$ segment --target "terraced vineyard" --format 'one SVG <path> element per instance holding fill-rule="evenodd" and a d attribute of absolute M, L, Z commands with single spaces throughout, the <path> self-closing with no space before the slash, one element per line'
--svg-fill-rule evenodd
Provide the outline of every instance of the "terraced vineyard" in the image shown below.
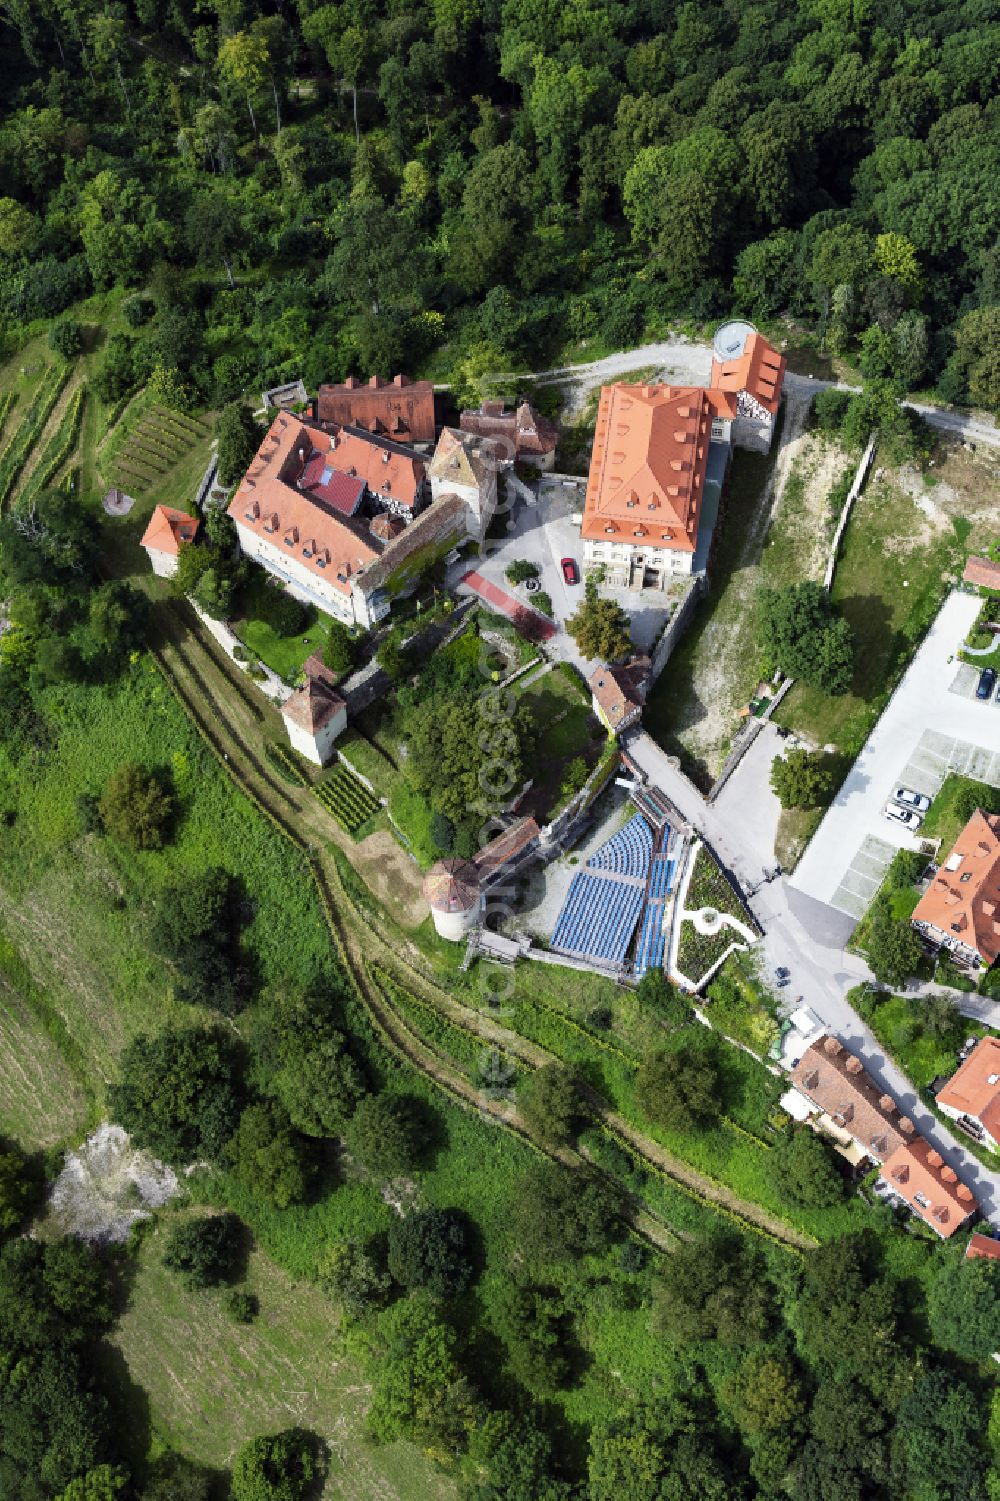
<path fill-rule="evenodd" d="M 347 832 L 353 835 L 379 810 L 379 801 L 343 763 L 337 763 L 328 777 L 314 789 L 317 797 L 321 803 Z"/>
<path fill-rule="evenodd" d="M 200 421 L 159 405 L 146 405 L 142 399 L 114 432 L 101 456 L 100 463 L 105 479 L 137 498 L 156 485 L 178 462 L 187 450 L 207 436 L 207 426 Z"/>
<path fill-rule="evenodd" d="M 53 482 L 59 472 L 72 456 L 78 443 L 86 398 L 86 385 L 81 383 L 73 392 L 61 422 L 47 443 L 21 492 L 21 502 L 26 501 Z"/>
<path fill-rule="evenodd" d="M 0 454 L 0 512 L 7 507 L 21 474 L 70 377 L 72 367 L 66 366 L 60 370 L 53 369 L 45 375 L 23 417 Z"/>

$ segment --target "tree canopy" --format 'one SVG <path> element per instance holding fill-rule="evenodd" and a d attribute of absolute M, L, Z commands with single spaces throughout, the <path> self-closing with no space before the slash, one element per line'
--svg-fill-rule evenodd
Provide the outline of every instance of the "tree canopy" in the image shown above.
<path fill-rule="evenodd" d="M 760 638 L 762 647 L 772 662 L 786 674 L 832 694 L 844 694 L 853 680 L 854 642 L 850 626 L 837 612 L 824 589 L 811 580 L 778 590 L 765 589 L 760 596 Z"/>

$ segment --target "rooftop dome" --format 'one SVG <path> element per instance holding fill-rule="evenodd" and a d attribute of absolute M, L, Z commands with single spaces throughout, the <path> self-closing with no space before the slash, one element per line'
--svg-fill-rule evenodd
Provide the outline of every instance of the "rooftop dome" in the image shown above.
<path fill-rule="evenodd" d="M 480 884 L 478 872 L 471 862 L 458 858 L 448 858 L 435 864 L 428 873 L 423 883 L 423 892 L 431 907 L 438 912 L 453 913 L 469 911 L 478 904 L 480 897 Z"/>
<path fill-rule="evenodd" d="M 713 353 L 716 360 L 724 364 L 737 359 L 743 354 L 748 340 L 756 331 L 753 325 L 741 320 L 730 320 L 719 326 L 715 333 L 713 343 Z"/>

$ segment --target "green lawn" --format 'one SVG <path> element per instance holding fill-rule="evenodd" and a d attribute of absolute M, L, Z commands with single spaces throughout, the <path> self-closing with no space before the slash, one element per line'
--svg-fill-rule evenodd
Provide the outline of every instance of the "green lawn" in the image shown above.
<path fill-rule="evenodd" d="M 956 804 L 962 795 L 973 789 L 980 790 L 984 785 L 976 781 L 953 773 L 947 776 L 925 816 L 921 833 L 922 837 L 941 840 L 942 857 L 950 850 L 967 820 L 956 810 Z M 992 789 L 987 787 L 982 795 L 988 812 L 1000 807 L 1000 789 Z M 992 798 L 987 798 L 987 793 L 992 793 Z"/>
<path fill-rule="evenodd" d="M 299 606 L 301 623 L 296 630 L 286 633 L 279 615 L 280 609 L 288 608 L 285 590 L 268 582 L 269 576 L 262 568 L 252 567 L 247 584 L 233 603 L 234 628 L 248 649 L 287 682 L 294 682 L 308 656 L 323 647 L 326 637 L 326 621 L 313 607 Z"/>
<path fill-rule="evenodd" d="M 581 692 L 582 685 L 570 678 L 557 667 L 531 682 L 520 694 L 521 701 L 530 708 L 540 737 L 532 759 L 535 782 L 531 795 L 532 810 L 536 817 L 550 817 L 559 800 L 560 790 L 568 763 L 581 756 L 591 768 L 595 766 L 607 739 L 606 733 L 593 713 L 589 696 Z"/>
<path fill-rule="evenodd" d="M 775 721 L 801 733 L 821 745 L 830 744 L 851 757 L 857 755 L 896 682 L 943 599 L 949 581 L 960 569 L 963 557 L 954 533 L 936 533 L 930 542 L 918 539 L 915 528 L 916 511 L 911 499 L 887 481 L 869 486 L 859 498 L 845 534 L 831 597 L 851 625 L 856 641 L 855 669 L 850 693 L 834 697 L 798 682 L 775 713 Z"/>

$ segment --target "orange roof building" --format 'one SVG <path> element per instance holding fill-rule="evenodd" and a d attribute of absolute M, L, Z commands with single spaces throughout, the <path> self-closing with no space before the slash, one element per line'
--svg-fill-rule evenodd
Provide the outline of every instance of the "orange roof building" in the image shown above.
<path fill-rule="evenodd" d="M 977 1231 L 972 1233 L 965 1252 L 965 1259 L 970 1260 L 982 1259 L 991 1260 L 1000 1260 L 1000 1241 L 990 1236 Z"/>
<path fill-rule="evenodd" d="M 347 710 L 345 702 L 334 687 L 335 677 L 317 652 L 309 657 L 304 665 L 305 683 L 282 704 L 281 711 L 290 742 L 302 755 L 317 765 L 325 765 L 331 756 L 334 742 L 347 726 Z"/>
<path fill-rule="evenodd" d="M 980 964 L 991 965 L 1000 953 L 1000 818 L 977 809 L 961 833 L 914 910 L 910 921 L 924 936 L 947 949 L 959 960 L 976 967 Z"/>
<path fill-rule="evenodd" d="M 953 1169 L 946 1165 L 940 1154 L 923 1138 L 919 1136 L 902 1146 L 883 1163 L 880 1177 L 894 1195 L 906 1202 L 909 1208 L 943 1239 L 949 1238 L 974 1214 L 978 1214 L 979 1207 L 970 1189 L 961 1183 Z"/>
<path fill-rule="evenodd" d="M 586 570 L 603 569 L 606 581 L 615 587 L 665 588 L 673 576 L 704 571 L 721 493 L 733 445 L 766 452 L 770 449 L 782 392 L 786 360 L 748 323 L 728 323 L 717 332 L 709 387 L 612 384 L 601 391 L 581 529 Z"/>
<path fill-rule="evenodd" d="M 1000 1038 L 983 1037 L 936 1096 L 937 1106 L 971 1136 L 995 1149 L 1000 1145 Z"/>
<path fill-rule="evenodd" d="M 616 736 L 636 723 L 640 718 L 646 697 L 651 663 L 649 657 L 638 657 L 623 666 L 599 666 L 587 681 L 591 691 L 594 712 L 612 734 Z"/>
<path fill-rule="evenodd" d="M 963 581 L 977 587 L 981 587 L 1000 592 L 1000 564 L 985 558 L 974 556 L 968 559 L 963 574 Z"/>
<path fill-rule="evenodd" d="M 545 472 L 553 467 L 558 440 L 558 431 L 555 425 L 542 416 L 529 402 L 523 401 L 513 410 L 505 409 L 502 401 L 484 400 L 478 410 L 463 410 L 460 415 L 460 430 L 495 439 L 501 445 L 500 454 L 503 460 L 526 462 Z"/>
<path fill-rule="evenodd" d="M 433 443 L 436 435 L 433 386 L 429 381 L 412 382 L 401 373 L 388 382 L 373 375 L 366 384 L 352 377 L 340 384 L 320 385 L 314 404 L 314 416 L 321 425 L 350 426 L 403 443 Z"/>
<path fill-rule="evenodd" d="M 913 1123 L 900 1112 L 894 1099 L 879 1088 L 870 1077 L 860 1060 L 831 1035 L 823 1035 L 809 1046 L 791 1072 L 793 1084 L 818 1110 L 836 1132 L 847 1132 L 869 1156 L 884 1162 L 917 1135 Z"/>
<path fill-rule="evenodd" d="M 154 509 L 140 544 L 147 552 L 155 574 L 162 577 L 171 577 L 176 574 L 180 547 L 195 540 L 200 523 L 197 519 L 184 512 L 162 505 L 157 505 Z"/>

